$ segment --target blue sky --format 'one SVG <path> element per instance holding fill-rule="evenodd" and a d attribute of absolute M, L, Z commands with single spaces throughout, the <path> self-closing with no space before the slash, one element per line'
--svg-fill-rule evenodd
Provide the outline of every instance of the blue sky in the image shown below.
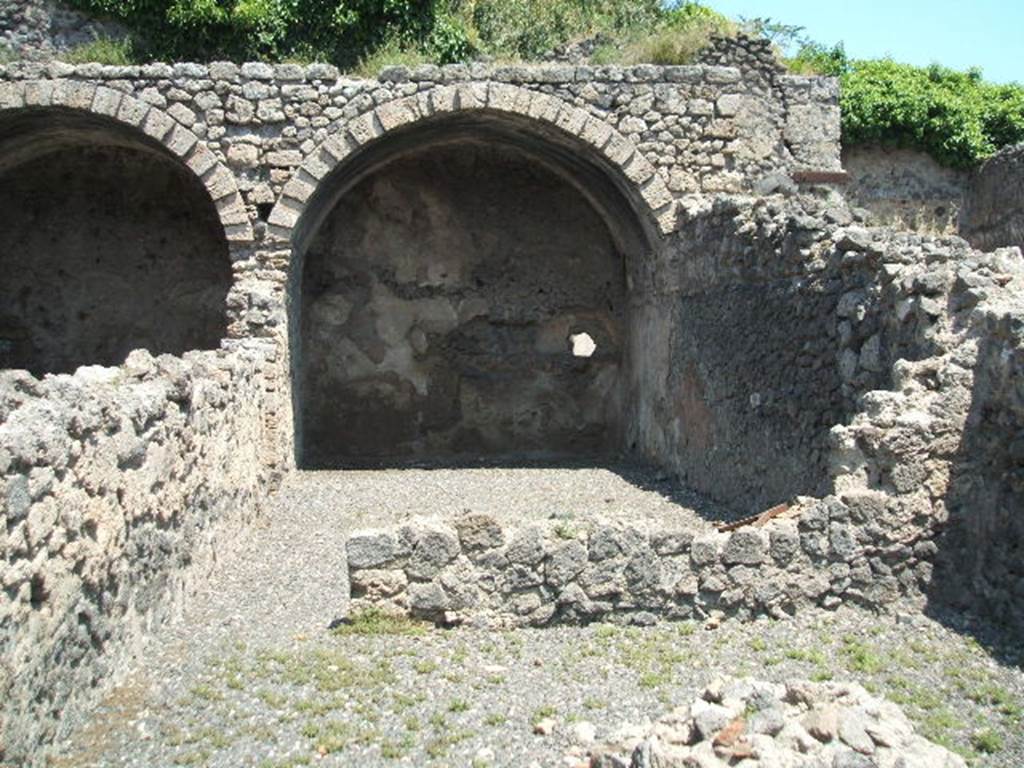
<path fill-rule="evenodd" d="M 958 69 L 977 66 L 982 68 L 986 79 L 998 82 L 1024 82 L 1024 0 L 759 0 L 705 0 L 705 4 L 731 17 L 769 17 L 773 20 L 803 26 L 809 37 L 830 45 L 841 40 L 845 42 L 847 52 L 854 58 L 873 58 L 888 55 L 897 60 L 920 65 L 935 62 Z"/>

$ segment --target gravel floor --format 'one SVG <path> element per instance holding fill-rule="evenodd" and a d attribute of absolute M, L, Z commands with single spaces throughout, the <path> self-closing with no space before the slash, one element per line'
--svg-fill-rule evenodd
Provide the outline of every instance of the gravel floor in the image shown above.
<path fill-rule="evenodd" d="M 716 513 L 696 499 L 672 493 L 662 479 L 631 469 L 535 468 L 299 473 L 289 478 L 274 500 L 266 523 L 245 533 L 236 556 L 225 562 L 181 622 L 152 638 L 135 668 L 66 744 L 57 766 L 208 766 L 274 768 L 304 765 L 563 765 L 580 721 L 594 724 L 599 739 L 626 723 L 641 723 L 690 698 L 694 690 L 720 675 L 751 675 L 767 679 L 853 679 L 901 704 L 926 735 L 969 756 L 977 766 L 1024 766 L 1024 658 L 1020 645 L 958 615 L 931 619 L 909 611 L 881 617 L 851 610 L 803 616 L 790 621 L 728 622 L 713 630 L 685 622 L 640 629 L 605 625 L 497 632 L 442 630 L 405 623 L 363 621 L 329 631 L 329 622 L 345 613 L 347 589 L 340 564 L 345 529 L 382 523 L 380 497 L 386 494 L 389 520 L 415 511 L 471 509 L 513 515 L 583 514 L 598 504 L 614 513 L 664 515 L 707 527 Z M 558 725 L 551 736 L 534 735 L 533 722 L 551 716 Z"/>

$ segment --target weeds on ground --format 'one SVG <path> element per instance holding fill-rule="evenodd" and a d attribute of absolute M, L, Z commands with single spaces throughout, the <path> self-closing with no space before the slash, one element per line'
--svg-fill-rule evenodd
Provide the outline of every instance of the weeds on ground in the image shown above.
<path fill-rule="evenodd" d="M 334 635 L 340 637 L 357 635 L 366 636 L 391 635 L 423 635 L 428 631 L 429 625 L 425 622 L 419 621 L 405 615 L 398 615 L 389 613 L 376 608 L 369 608 L 353 615 L 332 630 Z"/>

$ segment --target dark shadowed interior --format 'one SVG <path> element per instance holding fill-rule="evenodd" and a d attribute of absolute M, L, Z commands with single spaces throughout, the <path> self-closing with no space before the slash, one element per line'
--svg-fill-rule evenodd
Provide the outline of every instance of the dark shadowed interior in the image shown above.
<path fill-rule="evenodd" d="M 544 457 L 603 454 L 618 445 L 626 301 L 624 257 L 599 211 L 565 178 L 513 146 L 498 142 L 462 141 L 405 153 L 364 176 L 341 197 L 323 219 L 306 250 L 301 289 L 301 365 L 297 375 L 301 463 L 312 468 L 419 459 L 453 460 L 492 456 Z"/>
<path fill-rule="evenodd" d="M 4 222 L 0 235 L 0 368 L 25 368 L 37 375 L 69 371 L 86 364 L 117 365 L 135 348 L 144 348 L 155 354 L 217 347 L 225 334 L 225 299 L 232 279 L 227 243 L 215 208 L 200 180 L 157 143 L 112 121 L 63 109 L 36 109 L 9 115 L 0 125 L 0 206 Z"/>

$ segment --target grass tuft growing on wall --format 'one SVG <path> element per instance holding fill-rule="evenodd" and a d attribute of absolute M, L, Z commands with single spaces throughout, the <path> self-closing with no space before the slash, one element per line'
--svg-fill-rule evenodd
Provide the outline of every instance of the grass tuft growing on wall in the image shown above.
<path fill-rule="evenodd" d="M 129 39 L 118 40 L 101 37 L 89 43 L 78 45 L 61 55 L 61 60 L 71 64 L 96 63 L 106 65 L 125 66 L 137 63 L 133 48 L 133 42 Z"/>

